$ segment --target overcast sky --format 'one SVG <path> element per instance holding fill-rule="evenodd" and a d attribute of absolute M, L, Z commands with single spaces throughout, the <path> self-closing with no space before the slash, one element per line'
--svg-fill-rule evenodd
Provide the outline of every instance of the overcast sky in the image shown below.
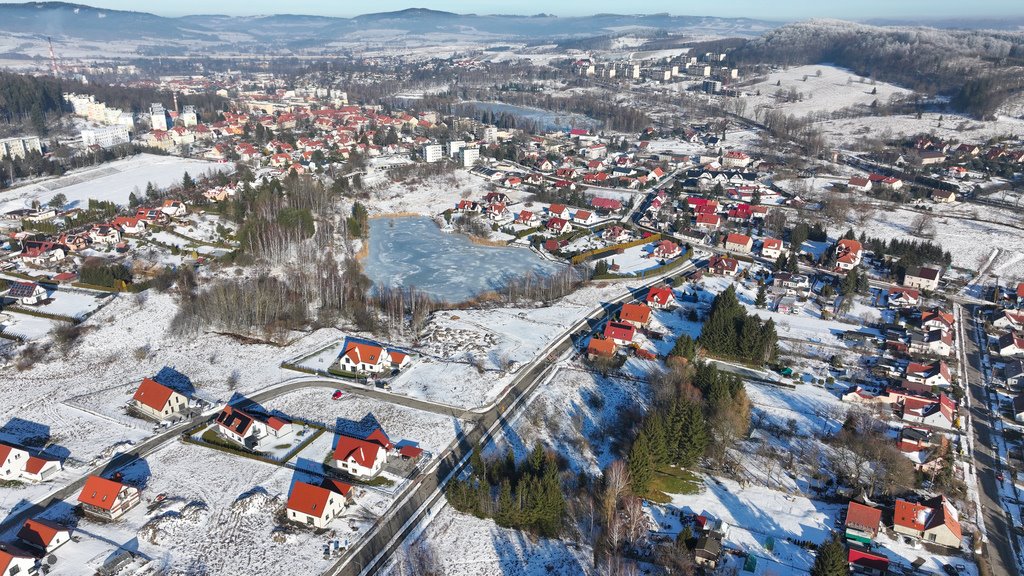
<path fill-rule="evenodd" d="M 365 3 L 342 0 L 290 0 L 286 2 L 262 0 L 179 0 L 143 3 L 136 0 L 79 0 L 84 4 L 108 8 L 151 12 L 167 16 L 213 13 L 235 15 L 290 13 L 348 17 L 373 12 L 383 12 L 418 7 L 461 13 L 492 14 L 528 14 L 547 13 L 562 16 L 588 15 L 598 13 L 670 13 L 676 15 L 700 15 L 730 17 L 748 17 L 772 20 L 792 20 L 819 17 L 829 17 L 849 19 L 898 18 L 922 19 L 960 17 L 973 18 L 1024 17 L 1024 0 L 720 0 L 716 2 L 687 0 L 642 0 L 638 2 L 624 2 L 620 0 L 473 0 L 422 0 L 418 1 L 380 0 Z"/>

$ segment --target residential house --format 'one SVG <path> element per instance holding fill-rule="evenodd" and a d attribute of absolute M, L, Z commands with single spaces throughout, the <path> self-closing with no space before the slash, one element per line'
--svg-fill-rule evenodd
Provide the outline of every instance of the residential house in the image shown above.
<path fill-rule="evenodd" d="M 744 153 L 739 151 L 727 151 L 722 158 L 722 166 L 726 168 L 746 168 L 752 161 L 751 157 Z"/>
<path fill-rule="evenodd" d="M 854 176 L 849 178 L 847 186 L 851 189 L 863 192 L 869 192 L 872 188 L 872 181 L 868 178 L 858 176 Z"/>
<path fill-rule="evenodd" d="M 911 339 L 908 350 L 912 354 L 930 354 L 948 358 L 953 349 L 953 344 L 952 333 L 938 329 L 932 329 L 922 334 L 916 332 L 911 335 Z"/>
<path fill-rule="evenodd" d="M 773 286 L 784 289 L 787 293 L 798 294 L 802 294 L 808 292 L 811 286 L 809 277 L 802 274 L 796 274 L 788 272 L 776 272 L 773 277 Z"/>
<path fill-rule="evenodd" d="M 24 575 L 29 576 L 33 576 L 38 573 L 36 569 L 36 559 L 28 554 L 13 549 L 9 550 L 4 550 L 0 549 L 0 575 L 7 576 Z"/>
<path fill-rule="evenodd" d="M 877 549 L 870 549 L 854 544 L 849 545 L 847 554 L 850 574 L 857 576 L 884 576 L 888 573 L 889 565 L 888 557 Z"/>
<path fill-rule="evenodd" d="M 110 246 L 117 244 L 121 239 L 120 230 L 111 224 L 100 224 L 92 226 L 89 232 L 89 236 L 94 244 L 103 244 Z"/>
<path fill-rule="evenodd" d="M 1020 330 L 1024 327 L 1024 312 L 1013 310 L 1007 310 L 1005 309 L 999 312 L 998 317 L 994 319 L 992 323 L 994 327 L 1003 329 Z"/>
<path fill-rule="evenodd" d="M 782 240 L 774 238 L 766 238 L 762 241 L 761 250 L 761 256 L 766 259 L 773 260 L 777 260 L 784 252 L 784 244 Z"/>
<path fill-rule="evenodd" d="M 937 308 L 922 312 L 920 325 L 922 329 L 938 329 L 949 332 L 952 332 L 955 327 L 955 317 L 952 313 L 945 312 Z"/>
<path fill-rule="evenodd" d="M 746 235 L 734 233 L 730 233 L 726 238 L 724 246 L 727 251 L 736 252 L 745 254 L 750 253 L 753 245 L 753 241 L 752 238 Z"/>
<path fill-rule="evenodd" d="M 104 520 L 116 520 L 141 502 L 141 494 L 137 488 L 112 480 L 93 475 L 88 478 L 78 497 L 85 515 Z"/>
<path fill-rule="evenodd" d="M 931 198 L 934 202 L 939 203 L 951 203 L 956 201 L 957 197 L 955 192 L 948 190 L 933 190 L 931 194 Z"/>
<path fill-rule="evenodd" d="M 894 287 L 889 289 L 887 302 L 890 308 L 907 308 L 918 307 L 920 300 L 920 293 L 915 289 Z"/>
<path fill-rule="evenodd" d="M 722 554 L 722 540 L 718 535 L 711 534 L 701 536 L 698 540 L 694 549 L 694 562 L 698 565 L 713 570 L 717 567 L 718 562 Z"/>
<path fill-rule="evenodd" d="M 47 290 L 39 284 L 34 282 L 12 281 L 6 295 L 8 298 L 16 300 L 19 305 L 28 306 L 39 304 L 47 299 Z"/>
<path fill-rule="evenodd" d="M 6 444 L 0 443 L 0 480 L 13 480 L 29 482 L 41 482 L 49 479 L 63 468 L 60 461 L 41 458 L 37 456 L 32 456 L 25 450 Z"/>
<path fill-rule="evenodd" d="M 465 199 L 459 201 L 456 206 L 455 211 L 462 214 L 471 213 L 480 213 L 483 209 L 482 205 L 477 202 Z"/>
<path fill-rule="evenodd" d="M 901 419 L 908 422 L 947 429 L 953 428 L 957 423 L 957 404 L 945 394 L 940 394 L 939 401 L 917 396 L 905 396 L 902 402 L 899 406 Z"/>
<path fill-rule="evenodd" d="M 909 269 L 906 271 L 902 285 L 911 288 L 928 291 L 932 291 L 937 290 L 942 273 L 940 269 L 932 267 L 921 266 Z"/>
<path fill-rule="evenodd" d="M 573 215 L 572 219 L 573 223 L 585 226 L 593 225 L 597 220 L 597 216 L 592 212 L 584 210 L 577 210 Z"/>
<path fill-rule="evenodd" d="M 342 371 L 366 374 L 380 374 L 388 371 L 405 368 L 411 361 L 407 354 L 390 350 L 376 343 L 370 341 L 352 338 L 346 338 L 342 346 L 342 350 L 337 361 L 339 367 Z"/>
<path fill-rule="evenodd" d="M 149 378 L 143 378 L 130 403 L 133 408 L 148 417 L 161 421 L 181 412 L 186 407 L 188 402 L 185 396 L 174 390 Z"/>
<path fill-rule="evenodd" d="M 863 249 L 860 241 L 849 239 L 840 239 L 836 245 L 836 258 L 837 268 L 844 271 L 849 271 L 856 267 L 861 262 Z"/>
<path fill-rule="evenodd" d="M 996 347 L 996 350 L 999 355 L 1004 357 L 1017 356 L 1024 354 L 1024 338 L 1013 332 L 1008 332 L 999 337 Z"/>
<path fill-rule="evenodd" d="M 909 362 L 905 370 L 904 376 L 907 381 L 921 383 L 929 387 L 946 387 L 950 385 L 952 381 L 951 375 L 947 364 L 942 360 L 939 360 L 926 364 L 915 362 Z"/>
<path fill-rule="evenodd" d="M 19 540 L 35 551 L 43 555 L 49 554 L 70 540 L 71 536 L 69 528 L 51 521 L 42 519 L 28 519 L 22 526 L 17 535 Z M 7 573 L 0 571 L 0 575 Z"/>
<path fill-rule="evenodd" d="M 548 209 L 548 213 L 549 217 L 558 218 L 564 220 L 570 219 L 570 213 L 567 207 L 563 204 L 551 204 Z"/>
<path fill-rule="evenodd" d="M 145 220 L 131 217 L 117 217 L 111 221 L 110 225 L 119 229 L 124 235 L 138 235 L 144 233 L 146 229 L 147 223 Z"/>
<path fill-rule="evenodd" d="M 1005 362 L 1002 372 L 1003 377 L 1006 383 L 1006 386 L 1012 390 L 1020 390 L 1024 385 L 1024 360 L 1014 358 Z"/>
<path fill-rule="evenodd" d="M 606 339 L 610 340 L 619 346 L 626 346 L 632 343 L 635 337 L 636 330 L 633 324 L 622 322 L 617 322 L 609 321 L 606 325 L 603 334 Z"/>
<path fill-rule="evenodd" d="M 293 484 L 286 506 L 288 520 L 319 529 L 324 529 L 335 519 L 341 516 L 350 497 L 352 488 L 349 484 L 338 481 L 328 482 L 323 485 L 316 485 L 298 481 Z"/>
<path fill-rule="evenodd" d="M 946 498 L 941 495 L 928 501 L 921 503 L 913 503 L 898 498 L 895 505 L 893 529 L 896 533 L 905 535 L 928 542 L 951 548 L 959 549 L 961 545 L 962 533 L 957 512 Z"/>
<path fill-rule="evenodd" d="M 712 213 L 708 214 L 701 213 L 696 215 L 695 220 L 694 227 L 705 230 L 717 230 L 721 224 L 721 216 Z"/>
<path fill-rule="evenodd" d="M 652 313 L 652 309 L 648 306 L 644 304 L 639 304 L 627 303 L 622 306 L 620 313 L 620 322 L 627 323 L 639 328 L 647 326 L 650 321 Z"/>
<path fill-rule="evenodd" d="M 709 261 L 708 266 L 708 271 L 714 274 L 733 277 L 737 275 L 739 268 L 739 261 L 733 258 L 719 255 L 713 255 Z"/>
<path fill-rule="evenodd" d="M 270 435 L 268 430 L 267 423 L 246 411 L 227 404 L 216 417 L 216 431 L 223 437 L 249 450 L 257 450 L 262 440 Z"/>
<path fill-rule="evenodd" d="M 392 449 L 392 444 L 383 431 L 378 428 L 366 438 L 360 438 L 343 434 L 339 434 L 332 458 L 336 468 L 357 477 L 364 478 L 374 477 L 380 472 L 387 460 L 387 453 Z"/>
<path fill-rule="evenodd" d="M 672 259 L 680 256 L 682 251 L 680 246 L 676 243 L 669 240 L 662 240 L 654 247 L 653 255 L 655 258 L 666 259 Z"/>
<path fill-rule="evenodd" d="M 649 288 L 646 298 L 646 303 L 649 307 L 657 309 L 667 309 L 675 306 L 676 300 L 671 286 L 658 286 Z"/>
<path fill-rule="evenodd" d="M 67 256 L 67 252 L 64 246 L 55 243 L 50 241 L 24 241 L 21 257 L 26 263 L 38 266 L 43 266 L 61 261 Z"/>
<path fill-rule="evenodd" d="M 606 212 L 611 212 L 620 210 L 622 207 L 621 201 L 615 199 L 595 197 L 590 200 L 590 205 L 596 210 Z"/>
<path fill-rule="evenodd" d="M 616 351 L 616 345 L 612 340 L 599 338 L 595 337 L 591 337 L 588 343 L 587 352 L 587 358 L 593 361 L 598 358 L 610 358 L 614 356 Z"/>
<path fill-rule="evenodd" d="M 561 235 L 567 232 L 571 229 L 569 222 L 563 218 L 553 217 L 546 222 L 545 227 L 550 233 L 557 235 Z"/>
<path fill-rule="evenodd" d="M 882 510 L 853 501 L 848 503 L 845 525 L 845 538 L 866 544 L 870 544 L 876 537 L 880 528 Z"/>
<path fill-rule="evenodd" d="M 173 200 L 169 199 L 164 201 L 160 209 L 166 215 L 171 218 L 176 218 L 184 216 L 187 214 L 187 207 L 185 203 L 179 200 Z"/>
<path fill-rule="evenodd" d="M 621 243 L 627 241 L 630 237 L 629 231 L 622 226 L 614 225 L 604 229 L 601 233 L 602 238 L 607 241 L 614 243 Z"/>
<path fill-rule="evenodd" d="M 527 210 L 522 210 L 517 216 L 514 223 L 518 224 L 530 226 L 535 226 L 539 219 L 535 213 L 531 211 Z"/>

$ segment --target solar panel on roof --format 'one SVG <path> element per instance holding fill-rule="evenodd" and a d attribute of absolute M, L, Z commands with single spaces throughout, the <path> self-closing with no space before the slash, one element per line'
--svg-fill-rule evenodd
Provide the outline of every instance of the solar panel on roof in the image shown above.
<path fill-rule="evenodd" d="M 33 296 L 34 293 L 38 285 L 34 283 L 27 283 L 19 282 L 12 285 L 7 295 L 12 298 L 25 298 Z"/>

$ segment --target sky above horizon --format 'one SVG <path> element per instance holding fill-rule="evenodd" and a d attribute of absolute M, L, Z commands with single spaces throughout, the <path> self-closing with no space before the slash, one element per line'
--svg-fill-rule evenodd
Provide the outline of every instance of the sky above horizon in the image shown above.
<path fill-rule="evenodd" d="M 668 13 L 676 15 L 743 17 L 771 20 L 794 20 L 825 17 L 861 20 L 881 18 L 909 19 L 980 18 L 1024 17 L 1024 0 L 887 0 L 829 1 L 793 0 L 721 0 L 716 3 L 687 0 L 648 0 L 626 4 L 620 1 L 604 0 L 573 0 L 554 2 L 547 0 L 426 0 L 417 1 L 381 0 L 371 3 L 330 0 L 290 0 L 286 2 L 262 0 L 176 0 L 172 2 L 140 2 L 136 0 L 85 0 L 81 3 L 103 8 L 149 12 L 165 16 L 180 16 L 194 14 L 261 15 L 285 13 L 348 17 L 369 13 L 394 11 L 409 8 L 427 8 L 459 13 L 529 15 L 543 13 L 561 16 L 580 16 L 601 13 L 632 14 Z"/>

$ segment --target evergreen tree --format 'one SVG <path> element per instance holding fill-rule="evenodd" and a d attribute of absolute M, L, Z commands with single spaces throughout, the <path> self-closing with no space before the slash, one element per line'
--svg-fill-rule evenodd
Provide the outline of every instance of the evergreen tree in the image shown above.
<path fill-rule="evenodd" d="M 182 183 L 182 188 L 187 191 L 191 191 L 195 189 L 196 185 L 190 174 L 186 171 L 183 176 Z"/>
<path fill-rule="evenodd" d="M 642 431 L 635 440 L 630 450 L 628 457 L 628 468 L 630 476 L 632 489 L 635 494 L 642 495 L 647 493 L 653 476 L 653 469 L 654 469 L 650 446 L 650 442 L 646 434 Z"/>
<path fill-rule="evenodd" d="M 755 307 L 762 309 L 766 308 L 767 304 L 767 293 L 766 288 L 764 284 L 759 284 L 758 290 L 755 302 Z"/>
<path fill-rule="evenodd" d="M 798 255 L 795 251 L 789 255 L 787 262 L 787 271 L 791 273 L 795 274 L 799 272 L 799 260 Z"/>
<path fill-rule="evenodd" d="M 677 445 L 677 463 L 682 466 L 693 466 L 704 453 L 707 447 L 709 439 L 706 421 L 699 402 L 685 401 L 679 409 L 681 422 L 681 427 Z"/>
<path fill-rule="evenodd" d="M 665 420 L 663 414 L 659 411 L 655 411 L 644 421 L 644 430 L 649 440 L 650 450 L 652 463 L 656 466 L 661 466 L 669 463 L 671 455 L 668 440 Z"/>
<path fill-rule="evenodd" d="M 814 563 L 810 571 L 810 576 L 848 576 L 849 572 L 849 566 L 847 558 L 846 549 L 837 536 L 833 536 L 831 539 L 823 544 L 818 548 Z"/>
<path fill-rule="evenodd" d="M 776 271 L 782 271 L 787 269 L 788 265 L 788 258 L 785 253 L 781 253 L 778 257 L 775 262 L 774 267 Z"/>
<path fill-rule="evenodd" d="M 134 192 L 129 194 L 128 204 L 130 208 L 134 208 L 138 207 L 141 203 Z"/>

